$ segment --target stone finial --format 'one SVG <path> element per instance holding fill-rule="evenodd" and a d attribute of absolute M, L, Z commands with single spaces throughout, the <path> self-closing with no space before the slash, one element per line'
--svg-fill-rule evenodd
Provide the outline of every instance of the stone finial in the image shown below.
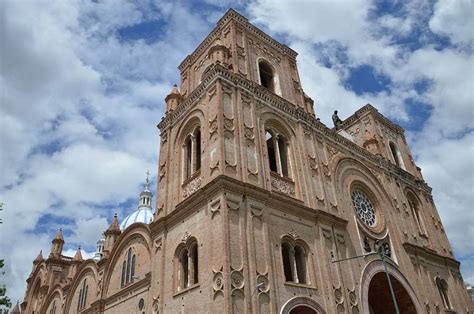
<path fill-rule="evenodd" d="M 174 84 L 172 89 L 168 95 L 166 96 L 165 101 L 167 104 L 167 112 L 170 112 L 174 110 L 180 104 L 182 100 L 182 96 L 176 84 Z"/>
<path fill-rule="evenodd" d="M 52 240 L 55 241 L 60 241 L 64 242 L 63 230 L 61 227 L 58 232 L 56 234 L 54 239 Z"/>
<path fill-rule="evenodd" d="M 38 255 L 34 260 L 33 263 L 36 264 L 42 261 L 43 259 L 42 251 L 41 249 Z"/>
<path fill-rule="evenodd" d="M 75 255 L 74 254 L 73 261 L 82 261 L 83 259 L 81 251 L 81 246 L 79 245 Z"/>

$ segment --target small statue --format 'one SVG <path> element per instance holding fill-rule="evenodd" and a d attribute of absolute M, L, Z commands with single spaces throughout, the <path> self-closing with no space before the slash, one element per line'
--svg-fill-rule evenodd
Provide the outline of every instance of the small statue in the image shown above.
<path fill-rule="evenodd" d="M 367 235 L 366 237 L 365 235 L 363 240 L 364 242 L 364 247 L 365 251 L 369 253 L 370 252 L 372 251 L 370 245 Z"/>
<path fill-rule="evenodd" d="M 383 246 L 383 251 L 385 256 L 391 257 L 391 252 L 390 245 L 388 243 L 384 243 Z"/>
<path fill-rule="evenodd" d="M 339 129 L 343 122 L 342 121 L 338 116 L 338 112 L 339 111 L 335 110 L 333 116 L 332 114 L 332 119 L 335 127 L 337 131 L 338 128 Z"/>

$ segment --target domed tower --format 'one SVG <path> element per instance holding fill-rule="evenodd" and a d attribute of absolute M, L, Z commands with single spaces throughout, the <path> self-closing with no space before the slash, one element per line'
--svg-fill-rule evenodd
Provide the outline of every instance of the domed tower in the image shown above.
<path fill-rule="evenodd" d="M 153 195 L 150 190 L 150 182 L 149 177 L 150 173 L 147 171 L 147 175 L 145 184 L 144 189 L 140 194 L 139 199 L 139 204 L 136 210 L 131 213 L 122 221 L 119 228 L 123 231 L 129 226 L 135 223 L 139 222 L 148 224 L 153 218 L 153 213 L 151 205 L 152 203 L 152 199 Z"/>

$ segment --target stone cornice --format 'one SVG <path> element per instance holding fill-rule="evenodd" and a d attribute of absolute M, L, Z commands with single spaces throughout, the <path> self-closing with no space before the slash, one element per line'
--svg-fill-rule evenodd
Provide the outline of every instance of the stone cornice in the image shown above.
<path fill-rule="evenodd" d="M 394 123 L 384 116 L 374 107 L 370 104 L 366 104 L 366 105 L 359 109 L 352 115 L 343 121 L 342 128 L 344 129 L 350 126 L 354 123 L 358 121 L 362 116 L 369 112 L 373 113 L 373 114 L 377 119 L 380 122 L 385 126 L 393 131 L 398 134 L 404 135 L 404 129 L 398 125 Z"/>
<path fill-rule="evenodd" d="M 162 132 L 175 123 L 195 104 L 197 100 L 202 98 L 208 88 L 218 80 L 226 82 L 229 84 L 246 91 L 248 94 L 253 96 L 258 103 L 271 107 L 279 111 L 295 122 L 300 122 L 307 126 L 340 150 L 350 156 L 355 152 L 359 157 L 380 170 L 390 173 L 412 188 L 421 189 L 431 194 L 431 189 L 426 183 L 381 157 L 373 154 L 353 142 L 338 134 L 334 130 L 329 128 L 312 115 L 288 101 L 256 83 L 247 79 L 242 75 L 235 73 L 220 65 L 215 64 L 210 67 L 208 72 L 204 74 L 201 84 L 173 111 L 167 114 L 157 126 Z M 383 117 L 372 105 L 367 105 L 362 108 L 364 111 L 372 109 L 382 117 Z"/>
<path fill-rule="evenodd" d="M 308 217 L 314 220 L 340 228 L 345 229 L 348 222 L 344 219 L 319 209 L 307 207 L 303 202 L 297 199 L 267 190 L 249 183 L 244 182 L 224 175 L 219 175 L 189 197 L 180 203 L 167 215 L 151 223 L 150 227 L 153 237 L 166 229 L 180 223 L 185 218 L 190 215 L 208 201 L 210 195 L 223 191 L 230 191 L 244 195 L 262 202 L 303 217 Z"/>
<path fill-rule="evenodd" d="M 434 260 L 440 262 L 442 262 L 453 267 L 459 268 L 460 264 L 460 262 L 450 257 L 438 254 L 436 251 L 428 248 L 419 246 L 411 243 L 406 242 L 402 244 L 407 253 L 415 254 L 419 256 L 421 256 L 429 260 Z"/>
<path fill-rule="evenodd" d="M 294 58 L 297 56 L 297 52 L 285 45 L 280 43 L 249 22 L 248 19 L 243 16 L 233 9 L 229 9 L 221 19 L 217 23 L 217 25 L 211 32 L 191 54 L 186 57 L 178 67 L 181 72 L 185 69 L 199 57 L 210 45 L 216 37 L 218 37 L 224 27 L 229 21 L 233 20 L 237 22 L 242 26 L 250 33 L 270 46 L 275 49 Z"/>

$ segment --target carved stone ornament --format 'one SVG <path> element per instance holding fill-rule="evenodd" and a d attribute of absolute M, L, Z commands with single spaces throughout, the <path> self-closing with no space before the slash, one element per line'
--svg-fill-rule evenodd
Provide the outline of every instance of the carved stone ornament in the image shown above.
<path fill-rule="evenodd" d="M 318 167 L 316 157 L 311 157 L 313 156 L 308 155 L 308 160 L 310 168 L 317 173 L 318 171 Z"/>
<path fill-rule="evenodd" d="M 297 232 L 293 229 L 292 229 L 288 232 L 288 236 L 289 234 L 294 240 L 295 238 L 295 240 L 299 238 L 299 236 Z"/>
<path fill-rule="evenodd" d="M 187 231 L 186 231 L 183 236 L 181 240 L 183 243 L 186 243 L 189 239 L 191 236 L 191 234 Z"/>
<path fill-rule="evenodd" d="M 331 146 L 327 145 L 328 159 L 329 160 L 330 160 L 336 155 L 340 152 L 335 148 Z"/>
<path fill-rule="evenodd" d="M 166 173 L 166 160 L 164 163 L 160 165 L 159 172 L 159 178 L 161 181 L 163 177 L 164 177 Z"/>
<path fill-rule="evenodd" d="M 254 138 L 254 134 L 253 127 L 249 127 L 245 126 L 244 132 L 245 138 L 250 139 L 248 140 L 253 140 Z"/>
<path fill-rule="evenodd" d="M 268 292 L 269 290 L 269 284 L 267 276 L 267 274 L 258 274 L 256 280 L 259 292 Z"/>
<path fill-rule="evenodd" d="M 295 193 L 295 188 L 293 183 L 289 182 L 286 181 L 276 176 L 272 176 L 271 181 L 271 185 L 273 189 L 277 191 L 285 194 L 294 195 Z"/>
<path fill-rule="evenodd" d="M 349 292 L 349 300 L 351 305 L 353 305 L 353 306 L 357 304 L 357 296 L 354 288 L 354 290 L 349 290 L 348 288 Z"/>
<path fill-rule="evenodd" d="M 224 118 L 224 128 L 229 131 L 233 131 L 234 130 L 234 126 L 233 119 L 229 118 Z"/>
<path fill-rule="evenodd" d="M 209 134 L 211 135 L 217 131 L 217 117 L 217 116 L 213 118 L 215 119 L 210 120 L 209 123 Z"/>
<path fill-rule="evenodd" d="M 195 192 L 200 188 L 201 184 L 201 177 L 197 177 L 187 183 L 183 189 L 183 197 L 185 198 L 189 196 Z"/>
<path fill-rule="evenodd" d="M 213 283 L 213 288 L 215 292 L 218 291 L 222 290 L 224 285 L 222 272 L 218 272 L 214 274 Z"/>
<path fill-rule="evenodd" d="M 231 273 L 231 283 L 232 287 L 238 289 L 242 289 L 244 286 L 244 278 L 241 271 L 236 270 Z"/>

